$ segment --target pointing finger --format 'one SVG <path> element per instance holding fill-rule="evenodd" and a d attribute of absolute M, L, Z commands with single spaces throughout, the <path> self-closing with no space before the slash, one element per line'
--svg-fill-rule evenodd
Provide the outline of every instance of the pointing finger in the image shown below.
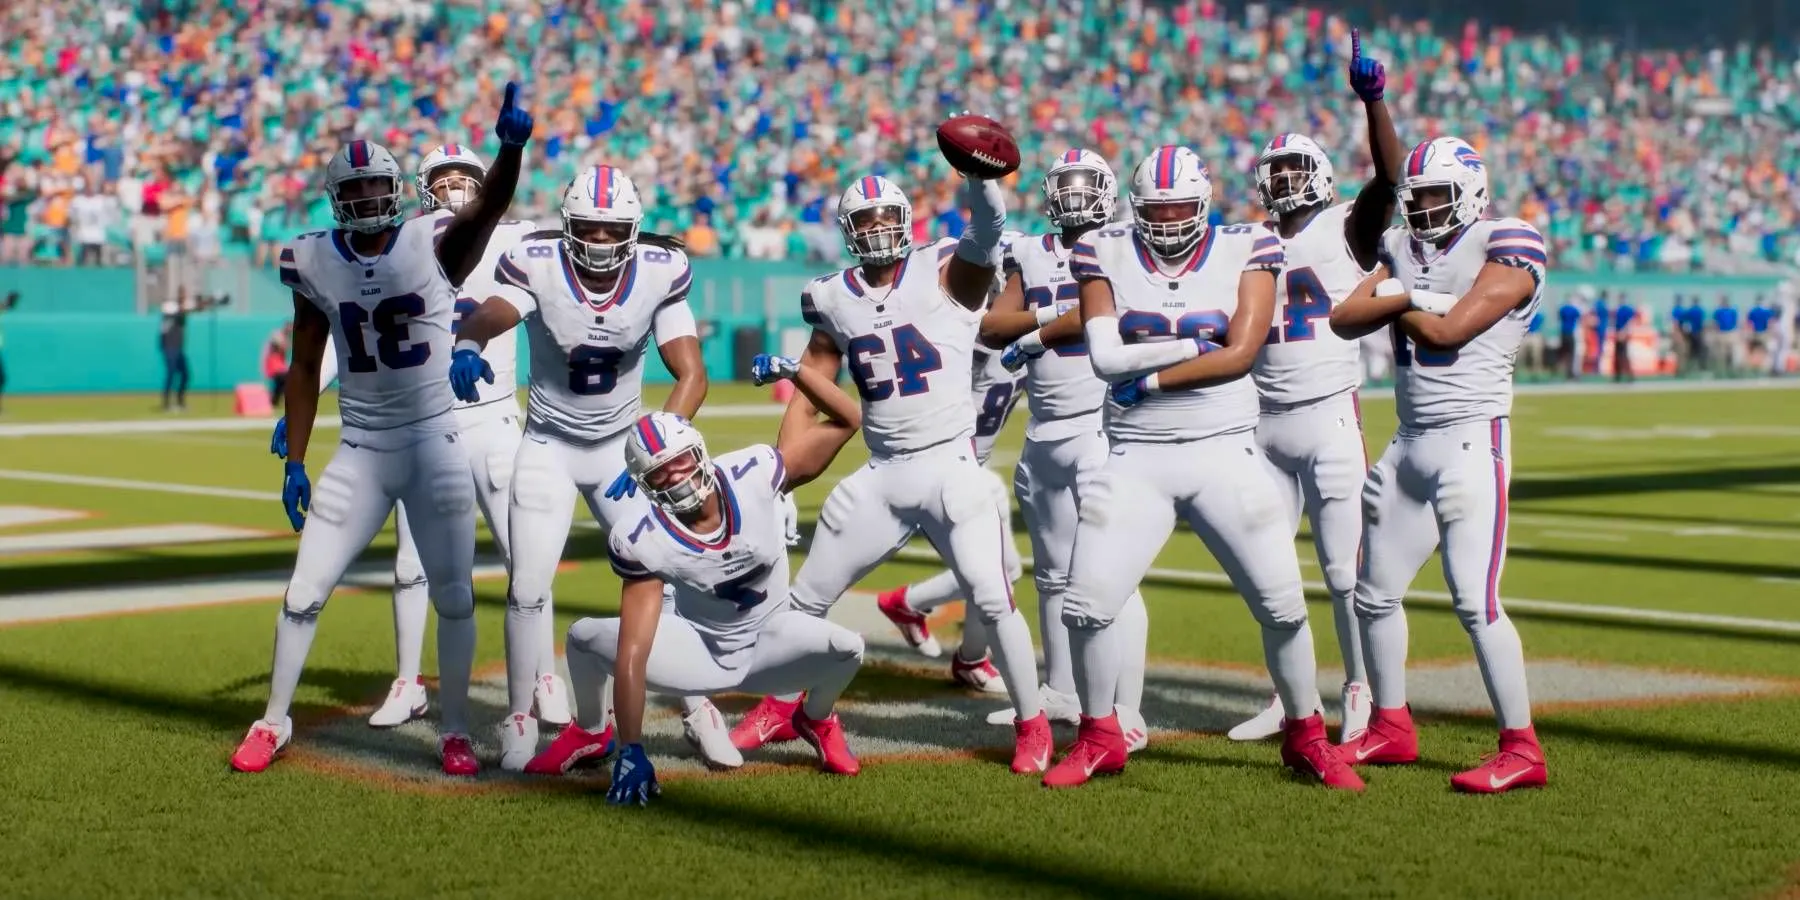
<path fill-rule="evenodd" d="M 515 108 L 516 102 L 518 87 L 516 83 L 510 81 L 505 85 L 503 101 L 504 108 Z"/>
<path fill-rule="evenodd" d="M 1352 28 L 1352 58 L 1360 58 L 1360 29 Z"/>

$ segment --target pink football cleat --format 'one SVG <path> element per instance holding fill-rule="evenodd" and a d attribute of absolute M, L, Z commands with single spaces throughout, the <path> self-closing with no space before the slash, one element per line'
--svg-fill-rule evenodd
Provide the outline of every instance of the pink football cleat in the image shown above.
<path fill-rule="evenodd" d="M 1350 765 L 1401 765 L 1413 763 L 1418 759 L 1418 738 L 1408 707 L 1375 708 L 1369 725 L 1361 737 L 1339 747 L 1340 756 Z"/>
<path fill-rule="evenodd" d="M 1340 790 L 1362 791 L 1366 784 L 1340 756 L 1338 749 L 1327 740 L 1322 714 L 1316 714 L 1304 719 L 1287 719 L 1283 725 L 1284 740 L 1281 752 L 1282 764 L 1299 773 L 1316 777 L 1327 787 Z"/>
<path fill-rule="evenodd" d="M 281 724 L 273 724 L 260 720 L 254 724 L 231 758 L 231 766 L 239 772 L 256 773 L 264 771 L 271 765 L 274 758 L 285 748 L 291 737 L 291 720 L 284 720 Z"/>
<path fill-rule="evenodd" d="M 1043 778 L 1043 786 L 1053 788 L 1072 787 L 1084 784 L 1093 776 L 1119 774 L 1124 770 L 1128 757 L 1126 745 L 1115 713 L 1096 720 L 1084 714 L 1081 718 L 1076 742 L 1061 761 L 1047 771 Z"/>
<path fill-rule="evenodd" d="M 477 775 L 480 767 L 479 762 L 473 751 L 471 741 L 468 735 L 457 733 L 446 733 L 439 737 L 439 747 L 443 774 L 459 777 L 473 777 Z"/>
<path fill-rule="evenodd" d="M 1451 777 L 1451 785 L 1458 791 L 1474 793 L 1498 793 L 1521 788 L 1542 787 L 1547 784 L 1547 769 L 1544 755 L 1532 726 L 1521 729 L 1501 730 L 1498 751 L 1484 758 L 1482 765 Z"/>
<path fill-rule="evenodd" d="M 800 701 L 784 702 L 773 696 L 766 696 L 731 730 L 731 742 L 740 751 L 751 751 L 767 744 L 791 741 L 801 738 L 792 723 L 801 705 Z"/>
<path fill-rule="evenodd" d="M 988 656 L 983 656 L 980 660 L 970 661 L 962 659 L 960 655 L 953 655 L 951 673 L 953 681 L 966 687 L 986 693 L 1006 693 L 1006 687 L 998 671 L 992 664 Z"/>
<path fill-rule="evenodd" d="M 610 724 L 598 734 L 588 732 L 573 722 L 560 732 L 548 747 L 530 760 L 522 770 L 527 774 L 559 776 L 586 765 L 597 764 L 613 751 L 613 729 Z"/>
<path fill-rule="evenodd" d="M 1053 739 L 1048 716 L 1041 711 L 1036 717 L 1015 723 L 1015 752 L 1011 765 L 1011 771 L 1017 774 L 1044 773 L 1049 767 L 1049 760 L 1053 750 Z"/>
<path fill-rule="evenodd" d="M 797 707 L 792 715 L 791 724 L 793 731 L 818 753 L 820 769 L 826 773 L 852 776 L 860 773 L 860 764 L 848 748 L 838 716 L 834 713 L 826 718 L 814 720 L 807 717 L 802 708 Z"/>
<path fill-rule="evenodd" d="M 911 608 L 906 602 L 907 587 L 904 586 L 878 595 L 878 608 L 888 620 L 894 624 L 907 644 L 926 657 L 937 658 L 942 652 L 940 644 L 930 632 L 927 616 Z"/>

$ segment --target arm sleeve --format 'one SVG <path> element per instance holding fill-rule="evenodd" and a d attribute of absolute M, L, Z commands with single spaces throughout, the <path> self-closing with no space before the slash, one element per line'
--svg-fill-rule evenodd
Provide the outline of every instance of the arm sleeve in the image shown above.
<path fill-rule="evenodd" d="M 971 263 L 997 269 L 1001 262 L 1001 240 L 1006 220 L 1005 200 L 998 181 L 971 179 L 965 179 L 962 191 L 964 204 L 970 211 L 969 224 L 957 244 L 956 254 Z"/>
<path fill-rule="evenodd" d="M 613 570 L 620 578 L 633 580 L 654 577 L 645 565 L 632 553 L 629 545 L 630 541 L 626 529 L 621 528 L 614 531 L 608 538 L 608 558 Z M 638 530 L 638 525 L 634 524 L 630 530 L 634 535 Z"/>
<path fill-rule="evenodd" d="M 653 325 L 656 341 L 659 346 L 682 337 L 697 337 L 698 333 L 696 320 L 684 296 L 683 298 L 666 302 L 654 314 Z"/>
<path fill-rule="evenodd" d="M 1119 332 L 1119 320 L 1114 316 L 1091 318 L 1085 326 L 1090 362 L 1095 373 L 1104 380 L 1115 381 L 1158 370 L 1199 356 L 1199 347 L 1195 341 L 1184 339 L 1126 346 Z"/>

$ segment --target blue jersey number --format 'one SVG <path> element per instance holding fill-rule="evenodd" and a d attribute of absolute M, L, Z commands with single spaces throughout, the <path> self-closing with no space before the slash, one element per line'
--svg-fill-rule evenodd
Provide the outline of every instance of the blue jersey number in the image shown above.
<path fill-rule="evenodd" d="M 1286 284 L 1286 300 L 1283 310 L 1283 322 L 1271 326 L 1266 343 L 1288 343 L 1315 340 L 1317 333 L 1317 320 L 1328 318 L 1331 312 L 1331 300 L 1320 280 L 1310 267 L 1286 270 L 1283 274 Z"/>
<path fill-rule="evenodd" d="M 1400 325 L 1396 322 L 1389 328 L 1392 340 L 1395 366 L 1400 367 L 1411 367 L 1416 359 L 1420 367 L 1444 367 L 1452 365 L 1458 361 L 1458 354 L 1455 350 L 1445 351 L 1431 350 L 1416 346 L 1401 330 Z"/>
<path fill-rule="evenodd" d="M 714 589 L 715 595 L 725 601 L 735 604 L 740 611 L 747 610 L 764 602 L 768 599 L 766 592 L 752 589 L 750 585 L 761 583 L 772 569 L 767 564 L 758 566 L 743 574 L 716 585 Z"/>
<path fill-rule="evenodd" d="M 1044 286 L 1030 288 L 1024 292 L 1023 299 L 1027 309 L 1056 306 L 1066 303 L 1078 303 L 1080 287 L 1078 283 L 1067 283 L 1057 286 L 1052 294 L 1052 288 Z M 1088 351 L 1084 342 L 1052 349 L 1059 356 L 1086 356 Z"/>
<path fill-rule="evenodd" d="M 1022 394 L 1016 382 L 1008 381 L 992 385 L 986 393 L 979 410 L 976 426 L 977 437 L 990 437 L 1000 430 Z"/>
<path fill-rule="evenodd" d="M 1221 310 L 1208 310 L 1185 313 L 1173 322 L 1164 314 L 1133 309 L 1120 316 L 1120 333 L 1127 343 L 1151 337 L 1177 337 L 1185 339 L 1221 340 L 1229 328 L 1229 317 Z"/>
<path fill-rule="evenodd" d="M 351 372 L 364 374 L 376 372 L 380 368 L 395 370 L 416 367 L 427 361 L 432 353 L 428 342 L 412 344 L 409 331 L 412 320 L 426 314 L 424 299 L 415 294 L 406 294 L 383 299 L 371 311 L 354 302 L 340 303 L 339 314 L 348 358 L 346 369 Z M 364 325 L 372 325 L 376 336 L 375 354 L 368 353 Z"/>
<path fill-rule="evenodd" d="M 572 393 L 583 396 L 599 395 L 609 393 L 617 384 L 620 364 L 625 354 L 620 350 L 589 345 L 580 345 L 571 352 L 569 360 L 569 388 Z"/>
<path fill-rule="evenodd" d="M 878 334 L 863 335 L 851 339 L 846 346 L 852 377 L 863 400 L 873 402 L 887 399 L 895 394 L 897 382 L 899 396 L 906 397 L 924 393 L 929 387 L 927 375 L 942 368 L 941 354 L 913 325 L 907 324 L 894 329 L 891 335 L 893 346 L 895 379 L 876 379 L 873 359 L 888 352 L 887 342 Z"/>
<path fill-rule="evenodd" d="M 455 303 L 451 328 L 451 332 L 453 336 L 459 333 L 463 323 L 479 308 L 477 303 L 472 297 L 459 297 Z"/>

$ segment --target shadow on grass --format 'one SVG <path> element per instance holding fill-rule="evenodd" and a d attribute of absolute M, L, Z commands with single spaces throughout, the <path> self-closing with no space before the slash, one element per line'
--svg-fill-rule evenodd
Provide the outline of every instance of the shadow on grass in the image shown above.
<path fill-rule="evenodd" d="M 1686 491 L 1721 491 L 1750 485 L 1800 483 L 1800 465 L 1787 465 L 1688 469 L 1657 472 L 1596 475 L 1556 479 L 1514 481 L 1509 496 L 1515 502 L 1615 495 Z"/>

